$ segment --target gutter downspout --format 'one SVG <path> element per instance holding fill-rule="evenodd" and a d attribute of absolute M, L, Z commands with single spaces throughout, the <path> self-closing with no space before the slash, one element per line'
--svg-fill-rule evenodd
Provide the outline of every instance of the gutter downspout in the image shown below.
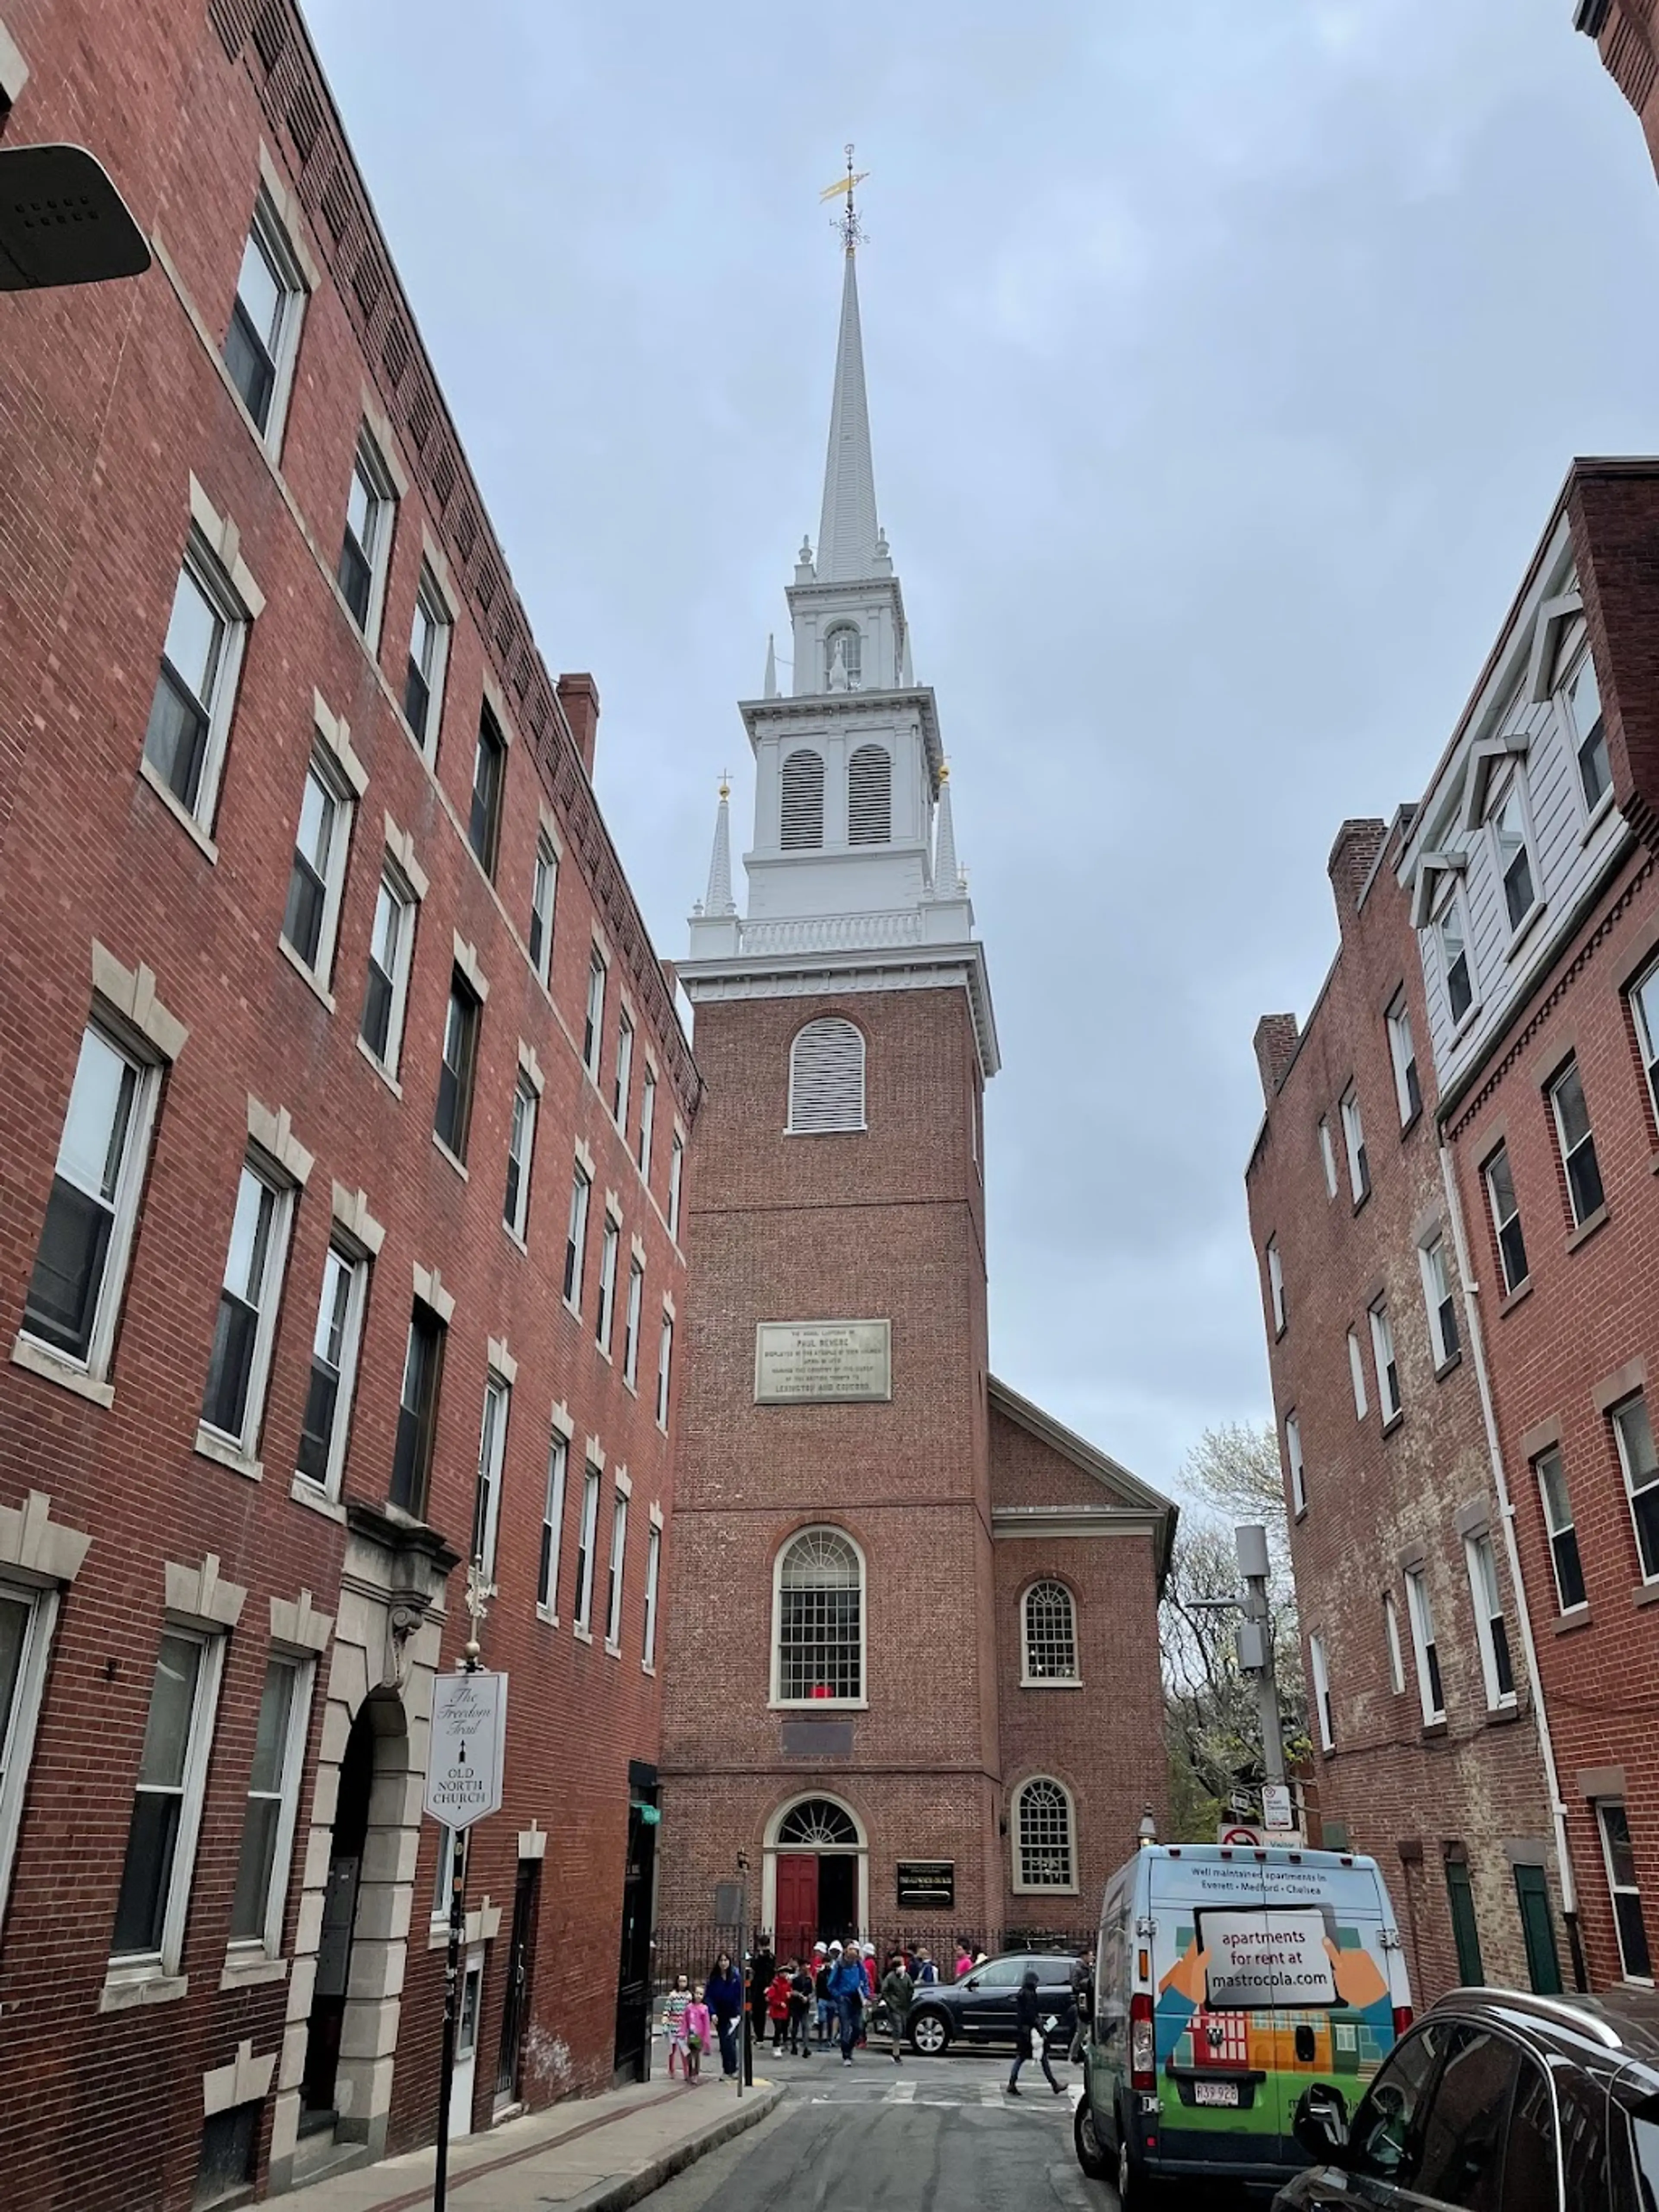
<path fill-rule="evenodd" d="M 1526 1662 L 1531 1680 L 1537 1736 L 1550 1803 L 1559 1881 L 1576 1989 L 1582 1994 L 1589 1985 L 1578 1921 L 1576 1891 L 1558 1773 L 1514 1524 L 1515 1509 L 1506 1480 L 1486 1363 L 1478 1303 L 1478 1285 L 1473 1273 L 1449 1150 L 1443 1140 L 1438 1147 L 1443 1183 L 1464 1294 L 1465 1310 L 1512 1587 L 1516 1594 Z"/>

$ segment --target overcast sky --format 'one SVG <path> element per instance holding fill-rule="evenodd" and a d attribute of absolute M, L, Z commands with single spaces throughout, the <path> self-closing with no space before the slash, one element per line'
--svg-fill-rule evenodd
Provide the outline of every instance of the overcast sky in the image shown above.
<path fill-rule="evenodd" d="M 729 763 L 743 843 L 753 787 L 736 698 L 756 695 L 797 544 L 817 520 L 839 286 L 837 244 L 817 195 L 856 141 L 869 236 L 860 276 L 879 508 L 905 588 L 918 678 L 935 685 L 1006 1063 L 988 1102 L 994 1366 L 1010 1382 L 1162 1486 L 1206 1424 L 1269 1412 L 1261 1316 L 1241 1179 L 1262 1104 L 1249 1040 L 1261 1011 L 1309 1008 L 1336 942 L 1324 860 L 1339 821 L 1415 796 L 1462 706 L 1572 456 L 1659 448 L 1659 194 L 1636 124 L 1560 0 L 1191 0 L 1181 10 L 1089 0 L 848 0 L 811 9 L 753 0 L 307 0 L 309 19 L 392 249 L 550 667 L 592 669 L 600 686 L 599 796 L 660 951 L 678 957 L 705 875 L 718 775 Z"/>

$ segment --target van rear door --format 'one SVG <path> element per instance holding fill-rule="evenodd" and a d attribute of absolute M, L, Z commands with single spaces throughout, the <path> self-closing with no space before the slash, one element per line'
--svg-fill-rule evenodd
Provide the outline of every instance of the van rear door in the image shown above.
<path fill-rule="evenodd" d="M 1252 2046 L 1249 1979 L 1243 1964 L 1261 1933 L 1267 1899 L 1262 1867 L 1251 1852 L 1188 1859 L 1158 1859 L 1152 1868 L 1154 1934 L 1155 2041 L 1159 2104 L 1158 2160 L 1236 2164 L 1277 2163 L 1281 2123 L 1280 2103 Z"/>

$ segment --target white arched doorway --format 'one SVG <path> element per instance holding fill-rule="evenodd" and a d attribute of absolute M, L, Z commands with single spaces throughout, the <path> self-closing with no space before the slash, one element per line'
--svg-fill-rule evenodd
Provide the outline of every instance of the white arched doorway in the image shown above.
<path fill-rule="evenodd" d="M 779 1808 L 768 1823 L 763 1845 L 762 1929 L 774 1936 L 777 1956 L 783 1958 L 810 1951 L 813 1942 L 867 1934 L 869 1927 L 868 1839 L 864 1826 L 852 1808 L 832 1793 L 818 1790 L 795 1796 Z"/>

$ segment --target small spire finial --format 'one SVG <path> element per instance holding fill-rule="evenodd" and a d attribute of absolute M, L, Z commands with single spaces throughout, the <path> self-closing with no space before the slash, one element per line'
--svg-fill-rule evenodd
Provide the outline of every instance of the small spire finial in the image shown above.
<path fill-rule="evenodd" d="M 723 801 L 729 799 L 731 789 L 730 780 L 730 769 L 722 770 L 719 788 L 719 796 Z"/>
<path fill-rule="evenodd" d="M 820 200 L 825 201 L 845 195 L 845 210 L 835 219 L 835 226 L 842 236 L 845 252 L 852 256 L 859 244 L 865 242 L 866 234 L 859 221 L 854 201 L 854 187 L 866 179 L 869 173 L 855 173 L 854 164 L 854 143 L 849 142 L 845 145 L 846 174 L 820 192 Z"/>

